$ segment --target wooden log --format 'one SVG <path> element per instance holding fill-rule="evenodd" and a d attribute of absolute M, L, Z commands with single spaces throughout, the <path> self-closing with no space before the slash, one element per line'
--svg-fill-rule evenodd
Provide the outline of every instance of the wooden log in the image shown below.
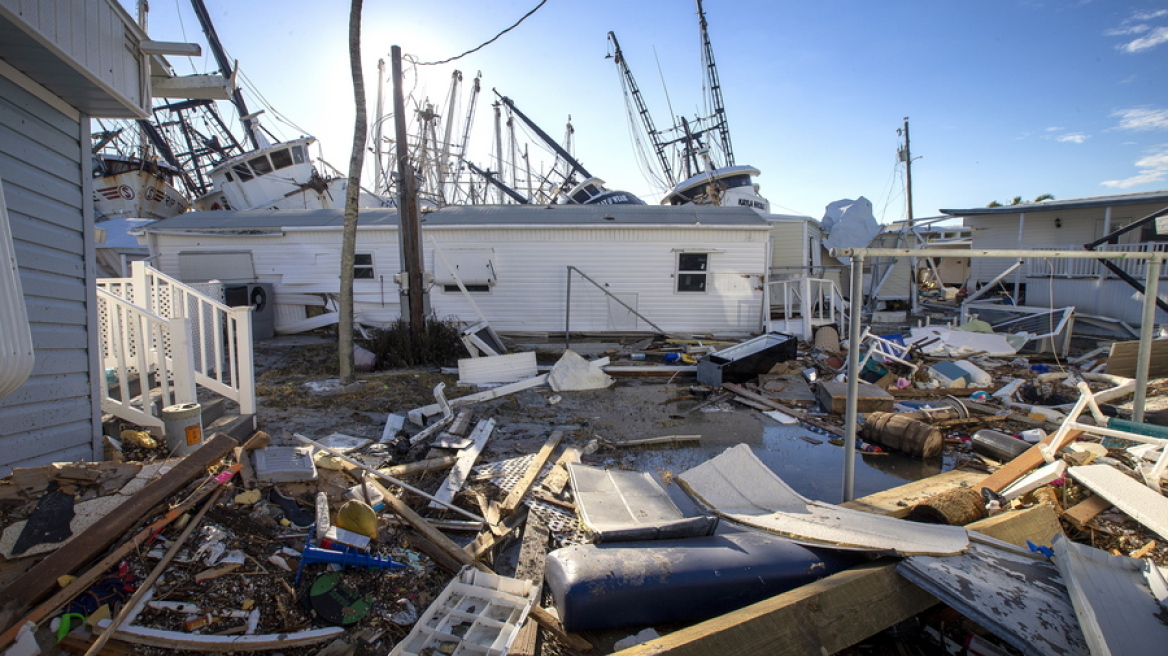
<path fill-rule="evenodd" d="M 504 517 L 513 513 L 530 490 L 536 479 L 553 452 L 558 445 L 563 436 L 563 431 L 553 431 L 523 475 L 515 485 L 500 506 L 499 510 Z"/>
<path fill-rule="evenodd" d="M 902 518 L 907 516 L 913 506 L 938 494 L 948 492 L 957 487 L 972 485 L 984 479 L 984 474 L 965 470 L 951 470 L 933 476 L 840 504 L 842 507 L 860 510 Z"/>
<path fill-rule="evenodd" d="M 219 433 L 120 506 L 117 511 L 94 525 L 48 556 L 0 592 L 0 628 L 7 629 L 27 610 L 50 595 L 56 589 L 58 577 L 72 573 L 83 567 L 106 549 L 146 515 L 231 451 L 238 443 L 226 434 Z"/>
<path fill-rule="evenodd" d="M 876 412 L 867 415 L 861 431 L 865 439 L 876 444 L 887 447 L 917 458 L 932 458 L 940 455 L 944 442 L 940 431 L 929 424 L 900 414 L 887 412 Z"/>

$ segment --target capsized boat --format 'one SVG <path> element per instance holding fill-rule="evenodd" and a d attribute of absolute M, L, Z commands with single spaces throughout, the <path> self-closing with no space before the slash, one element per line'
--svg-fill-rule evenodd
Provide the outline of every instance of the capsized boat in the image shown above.
<path fill-rule="evenodd" d="M 166 164 L 138 157 L 103 153 L 95 153 L 93 160 L 93 201 L 97 220 L 126 218 L 165 219 L 190 210 L 191 204 L 175 186 L 175 179 L 181 174 L 178 170 Z"/>

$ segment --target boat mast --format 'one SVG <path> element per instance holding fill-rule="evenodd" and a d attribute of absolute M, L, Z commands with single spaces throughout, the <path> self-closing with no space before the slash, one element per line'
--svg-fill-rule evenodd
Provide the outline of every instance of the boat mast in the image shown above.
<path fill-rule="evenodd" d="M 702 43 L 702 58 L 705 69 L 709 95 L 713 110 L 714 128 L 718 133 L 725 160 L 723 166 L 734 166 L 734 160 L 733 151 L 723 99 L 712 47 L 708 32 L 708 26 L 701 0 L 696 0 L 697 9 L 699 17 Z"/>
<path fill-rule="evenodd" d="M 585 178 L 593 177 L 580 163 L 544 131 L 515 106 L 512 100 L 500 94 L 497 90 L 492 89 L 495 93 L 507 107 L 537 134 L 558 155 L 566 160 L 571 168 L 564 179 L 569 179 L 577 170 Z"/>
<path fill-rule="evenodd" d="M 236 71 L 223 49 L 203 0 L 191 0 L 196 15 L 208 40 L 208 43 L 223 76 L 229 79 L 234 79 Z M 232 100 L 239 114 L 249 141 L 255 150 L 267 145 L 267 141 L 260 132 L 255 114 L 250 113 L 238 86 L 233 85 Z"/>
<path fill-rule="evenodd" d="M 608 36 L 614 50 L 613 57 L 627 92 L 632 99 L 653 147 L 665 178 L 671 186 L 676 184 L 672 168 L 666 153 L 666 145 L 662 142 L 660 133 L 656 128 L 642 95 L 624 56 L 614 32 L 609 31 Z"/>
<path fill-rule="evenodd" d="M 455 70 L 452 75 L 451 87 L 447 107 L 445 112 L 446 118 L 437 174 L 437 191 L 441 202 L 446 202 L 445 191 L 447 169 L 450 165 L 450 156 L 454 109 L 458 92 L 463 78 L 461 71 Z"/>

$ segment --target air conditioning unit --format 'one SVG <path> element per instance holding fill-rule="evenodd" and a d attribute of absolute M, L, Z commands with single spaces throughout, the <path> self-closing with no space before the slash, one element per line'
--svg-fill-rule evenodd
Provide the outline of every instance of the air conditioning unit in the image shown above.
<path fill-rule="evenodd" d="M 248 283 L 233 285 L 225 285 L 224 290 L 225 304 L 232 307 L 247 306 L 253 306 L 252 319 L 252 333 L 253 339 L 259 340 L 271 338 L 275 335 L 275 302 L 272 285 L 268 283 Z"/>

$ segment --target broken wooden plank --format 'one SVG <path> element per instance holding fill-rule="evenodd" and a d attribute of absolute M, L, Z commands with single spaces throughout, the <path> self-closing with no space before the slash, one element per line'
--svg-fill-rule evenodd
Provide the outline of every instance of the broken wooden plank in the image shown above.
<path fill-rule="evenodd" d="M 884 491 L 839 504 L 841 507 L 888 515 L 903 518 L 909 513 L 913 505 L 941 493 L 947 492 L 956 487 L 970 486 L 984 479 L 984 473 L 955 469 L 924 479 L 912 482 Z"/>
<path fill-rule="evenodd" d="M 569 479 L 569 477 L 566 467 L 567 463 L 575 463 L 580 461 L 582 455 L 580 449 L 576 447 L 566 447 L 560 457 L 557 459 L 556 464 L 546 477 L 540 482 L 540 486 L 546 490 L 554 496 L 562 493 Z"/>
<path fill-rule="evenodd" d="M 88 529 L 38 563 L 0 592 L 0 628 L 9 629 L 22 613 L 51 594 L 56 589 L 58 576 L 72 573 L 103 552 L 144 516 L 186 485 L 232 450 L 238 443 L 226 434 L 219 433 L 120 506 L 118 511 Z"/>
<path fill-rule="evenodd" d="M 563 431 L 555 430 L 541 448 L 521 478 L 516 483 L 506 498 L 500 505 L 500 512 L 504 517 L 514 512 L 528 492 L 563 436 Z"/>
<path fill-rule="evenodd" d="M 472 489 L 471 493 L 477 502 L 491 532 L 498 536 L 505 534 L 507 529 L 501 523 L 502 519 L 499 504 L 493 500 L 488 498 L 478 491 Z"/>
<path fill-rule="evenodd" d="M 546 555 L 548 551 L 550 532 L 545 523 L 534 513 L 530 513 L 525 524 L 516 570 L 514 577 L 529 580 L 538 589 L 542 589 Z M 537 656 L 538 638 L 538 623 L 528 619 L 521 628 L 509 651 L 511 656 Z"/>
<path fill-rule="evenodd" d="M 484 531 L 478 535 L 474 541 L 467 545 L 464 549 L 471 557 L 477 559 L 484 555 L 505 539 L 514 529 L 508 526 L 503 526 L 503 530 L 498 533 L 488 530 Z"/>
<path fill-rule="evenodd" d="M 460 437 L 465 435 L 470 428 L 473 412 L 470 410 L 462 410 L 457 413 L 455 418 L 447 430 L 449 434 Z"/>
<path fill-rule="evenodd" d="M 435 493 L 430 503 L 430 508 L 450 508 L 455 495 L 461 490 L 469 475 L 470 471 L 494 429 L 496 422 L 492 419 L 488 419 L 478 423 L 472 432 L 470 437 L 472 444 L 458 452 L 457 460 L 448 476 Z"/>
<path fill-rule="evenodd" d="M 778 410 L 795 417 L 803 422 L 821 429 L 840 437 L 844 437 L 844 431 L 840 428 L 809 416 L 805 413 L 769 399 L 754 393 L 739 385 L 732 383 L 724 383 L 723 388 L 752 401 L 765 405 L 769 409 Z"/>
<path fill-rule="evenodd" d="M 1049 546 L 1055 536 L 1064 534 L 1055 509 L 1047 504 L 1038 504 L 1027 508 L 1004 512 L 982 520 L 976 523 L 981 533 L 992 534 L 996 538 L 1024 548 L 1028 540 L 1035 544 Z"/>
<path fill-rule="evenodd" d="M 689 445 L 701 441 L 702 436 L 699 433 L 694 435 L 672 435 L 644 438 L 637 438 L 615 441 L 606 441 L 607 444 L 613 447 L 626 448 L 630 448 L 668 445 L 673 446 Z"/>
<path fill-rule="evenodd" d="M 1081 530 L 1085 528 L 1088 522 L 1099 514 L 1112 507 L 1114 505 L 1101 495 L 1095 494 L 1063 512 L 1061 516 L 1069 521 L 1077 528 Z"/>

